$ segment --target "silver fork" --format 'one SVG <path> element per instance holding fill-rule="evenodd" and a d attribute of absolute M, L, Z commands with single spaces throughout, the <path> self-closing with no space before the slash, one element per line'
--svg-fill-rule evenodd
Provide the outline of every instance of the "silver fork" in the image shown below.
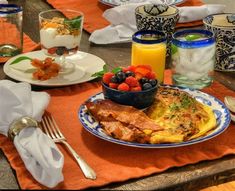
<path fill-rule="evenodd" d="M 65 145 L 73 156 L 80 167 L 85 177 L 89 179 L 95 180 L 96 178 L 96 174 L 92 168 L 79 156 L 76 152 L 68 143 L 66 139 L 59 129 L 53 117 L 49 114 L 44 114 L 42 121 L 40 124 L 41 129 L 46 133 L 48 137 L 49 137 L 56 143 L 61 143 Z"/>

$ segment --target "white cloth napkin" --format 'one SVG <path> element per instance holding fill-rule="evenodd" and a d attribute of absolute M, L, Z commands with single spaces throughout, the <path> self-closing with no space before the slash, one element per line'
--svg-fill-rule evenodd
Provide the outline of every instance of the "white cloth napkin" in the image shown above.
<path fill-rule="evenodd" d="M 135 8 L 140 5 L 145 4 L 151 3 L 153 1 L 156 3 L 156 0 L 148 0 L 147 2 L 143 3 L 134 3 L 117 6 L 113 8 L 107 10 L 103 13 L 103 17 L 108 20 L 111 24 L 105 28 L 94 31 L 90 36 L 89 41 L 98 44 L 103 44 L 118 43 L 127 42 L 131 41 L 131 37 L 133 33 L 137 31 L 136 25 L 135 14 Z M 197 6 L 193 6 L 178 7 L 180 16 L 179 23 L 185 23 L 200 20 L 207 16 L 211 14 L 221 13 L 225 10 L 225 5 L 217 4 L 206 4 L 208 5 Z"/>
<path fill-rule="evenodd" d="M 63 181 L 63 177 L 62 170 L 64 162 L 64 158 L 62 154 L 57 147 L 53 141 L 42 132 L 40 128 L 35 128 L 24 128 L 14 139 L 14 144 L 25 165 L 27 169 L 38 182 L 50 188 L 55 187 L 59 182 Z M 39 122 L 49 102 L 50 97 L 47 93 L 43 92 L 37 92 L 31 91 L 31 86 L 27 83 L 17 83 L 7 80 L 0 80 L 0 133 L 7 136 L 9 126 L 12 122 L 12 121 L 24 116 L 28 116 L 33 118 Z"/>
<path fill-rule="evenodd" d="M 6 0 L 0 0 L 0 4 L 8 4 L 8 1 Z"/>

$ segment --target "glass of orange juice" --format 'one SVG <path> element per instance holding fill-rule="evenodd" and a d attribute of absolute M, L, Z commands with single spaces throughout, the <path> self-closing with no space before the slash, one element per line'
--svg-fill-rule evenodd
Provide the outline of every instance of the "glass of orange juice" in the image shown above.
<path fill-rule="evenodd" d="M 144 31 L 137 31 L 132 37 L 132 50 L 131 65 L 150 65 L 155 73 L 156 73 L 156 77 L 159 83 L 163 83 L 164 79 L 164 74 L 166 57 L 167 43 L 166 38 L 166 34 L 162 32 L 158 31 L 155 31 L 148 30 Z"/>

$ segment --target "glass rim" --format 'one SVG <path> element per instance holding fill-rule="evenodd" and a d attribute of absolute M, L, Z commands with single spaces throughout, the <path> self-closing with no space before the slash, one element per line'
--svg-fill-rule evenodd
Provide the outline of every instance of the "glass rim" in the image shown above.
<path fill-rule="evenodd" d="M 13 10 L 6 10 L 4 11 L 0 10 L 0 14 L 11 14 L 18 13 L 23 11 L 23 8 L 22 7 L 15 4 L 0 4 L 0 9 L 5 8 L 13 8 Z"/>
<path fill-rule="evenodd" d="M 203 18 L 202 22 L 203 20 L 203 24 L 214 28 L 223 28 L 221 29 L 225 28 L 229 29 L 227 28 L 234 29 L 235 28 L 235 24 L 234 26 L 226 26 L 214 25 L 207 22 L 206 23 L 206 19 L 212 17 L 212 16 L 225 15 L 235 15 L 235 13 L 216 13 L 218 14 L 213 14 L 209 15 L 204 18 Z"/>
<path fill-rule="evenodd" d="M 160 17 L 171 17 L 176 15 L 179 14 L 179 10 L 176 6 L 172 5 L 166 5 L 167 7 L 171 7 L 175 9 L 176 11 L 176 12 L 166 15 L 162 15 L 160 14 L 155 16 Z M 137 10 L 141 7 L 143 7 L 147 5 L 145 4 L 146 5 L 141 5 L 135 8 L 135 14 L 136 14 L 145 15 L 141 13 Z M 154 15 L 149 15 L 149 14 L 146 16 L 153 16 L 154 18 Z M 163 5 L 161 4 L 153 4 L 156 5 Z M 149 5 L 151 5 L 150 3 Z"/>
<path fill-rule="evenodd" d="M 64 9 L 51 9 L 43 11 L 39 13 L 39 18 L 45 20 L 51 20 L 51 19 L 43 17 L 42 15 L 46 13 L 54 12 L 58 12 L 63 15 L 67 18 L 66 16 L 67 15 L 62 12 L 63 11 L 71 12 L 78 13 L 79 13 L 81 17 L 77 18 L 77 20 L 82 20 L 84 17 L 84 13 L 80 11 L 71 9 L 66 9 L 66 8 Z"/>
<path fill-rule="evenodd" d="M 154 44 L 164 42 L 168 41 L 167 40 L 167 35 L 164 33 L 160 31 L 146 30 L 142 30 L 135 32 L 132 36 L 132 40 L 135 42 L 145 44 Z M 150 34 L 161 35 L 161 38 L 159 39 L 153 40 L 151 39 L 152 40 L 141 39 L 137 37 L 141 35 L 146 35 L 144 34 Z"/>
<path fill-rule="evenodd" d="M 215 36 L 211 31 L 202 29 L 185 29 L 187 30 L 182 30 L 174 33 L 172 36 L 172 43 L 184 48 L 194 48 L 203 47 L 207 45 L 207 46 L 212 44 L 215 43 Z M 195 33 L 203 34 L 208 36 L 208 38 L 199 40 L 192 41 L 188 41 L 182 40 L 177 39 L 177 37 L 187 34 L 192 34 Z"/>

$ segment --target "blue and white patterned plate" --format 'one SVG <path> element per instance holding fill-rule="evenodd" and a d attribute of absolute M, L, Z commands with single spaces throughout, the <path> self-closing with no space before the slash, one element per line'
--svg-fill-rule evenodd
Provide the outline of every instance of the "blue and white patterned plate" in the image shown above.
<path fill-rule="evenodd" d="M 98 137 L 107 141 L 122 145 L 134 147 L 149 148 L 165 148 L 178 147 L 190 145 L 202 142 L 208 140 L 217 136 L 226 130 L 230 123 L 231 118 L 230 115 L 229 111 L 223 102 L 222 102 L 216 98 L 210 95 L 197 90 L 186 88 L 171 86 L 165 86 L 168 88 L 173 88 L 188 92 L 191 95 L 198 101 L 211 107 L 216 117 L 217 122 L 217 126 L 215 130 L 214 130 L 209 134 L 203 137 L 202 137 L 188 141 L 179 143 L 159 144 L 145 144 L 128 142 L 120 140 L 118 140 L 105 134 L 105 133 L 102 128 L 97 121 L 95 121 L 93 117 L 87 112 L 87 108 L 83 103 L 81 106 L 78 114 L 81 122 L 85 129 L 92 134 Z M 104 99 L 103 93 L 101 92 L 97 94 L 88 99 L 90 101 L 94 101 L 100 99 Z"/>
<path fill-rule="evenodd" d="M 100 2 L 109 6 L 113 7 L 125 4 L 135 3 L 144 2 L 148 0 L 99 0 Z M 169 5 L 177 5 L 182 3 L 186 1 L 187 0 L 160 0 L 161 2 Z M 157 0 L 156 1 L 156 3 L 159 3 L 159 0 Z"/>

